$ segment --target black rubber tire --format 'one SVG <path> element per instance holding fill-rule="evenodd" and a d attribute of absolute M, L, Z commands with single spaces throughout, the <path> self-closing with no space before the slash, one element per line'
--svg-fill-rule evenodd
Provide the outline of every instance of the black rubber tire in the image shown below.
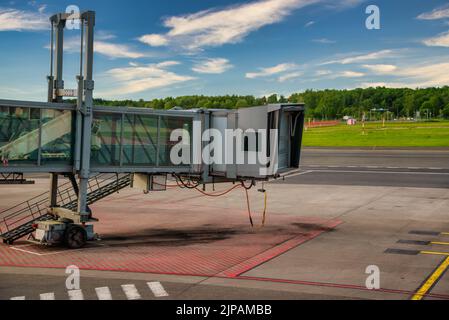
<path fill-rule="evenodd" d="M 66 230 L 64 236 L 66 246 L 70 249 L 79 249 L 85 246 L 87 241 L 87 233 L 85 229 L 81 226 L 77 225 L 69 225 Z"/>

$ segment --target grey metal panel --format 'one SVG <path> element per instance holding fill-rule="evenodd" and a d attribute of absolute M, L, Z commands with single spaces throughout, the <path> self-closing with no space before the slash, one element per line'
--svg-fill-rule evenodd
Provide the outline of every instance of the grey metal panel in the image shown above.
<path fill-rule="evenodd" d="M 93 166 L 91 169 L 91 173 L 168 173 L 166 174 L 175 173 L 195 174 L 199 174 L 202 172 L 192 172 L 191 168 L 190 166 L 174 167 L 133 167 L 135 166 L 129 167 L 111 167 L 107 166 L 103 167 L 99 167 Z"/>
<path fill-rule="evenodd" d="M 284 112 L 281 112 L 280 115 L 279 141 L 279 155 L 278 159 L 279 169 L 284 169 L 289 167 L 290 163 L 290 158 L 291 136 L 290 132 L 291 130 L 290 123 L 291 119 L 288 113 Z"/>
<path fill-rule="evenodd" d="M 36 102 L 32 101 L 30 101 L 8 100 L 0 99 L 0 106 L 4 107 L 23 108 L 47 109 L 66 110 L 73 110 L 77 109 L 75 104 L 63 103 Z"/>
<path fill-rule="evenodd" d="M 0 173 L 47 173 L 51 172 L 58 173 L 71 173 L 74 167 L 70 166 L 62 166 L 48 165 L 44 165 L 42 166 L 16 166 L 0 167 Z"/>
<path fill-rule="evenodd" d="M 205 113 L 204 111 L 200 110 L 196 112 L 185 111 L 175 110 L 177 111 L 163 110 L 158 110 L 142 108 L 115 107 L 110 106 L 106 107 L 102 106 L 94 106 L 94 113 L 103 113 L 134 114 L 143 115 L 164 116 L 185 117 L 189 117 L 194 118 L 197 114 L 201 113 Z"/>

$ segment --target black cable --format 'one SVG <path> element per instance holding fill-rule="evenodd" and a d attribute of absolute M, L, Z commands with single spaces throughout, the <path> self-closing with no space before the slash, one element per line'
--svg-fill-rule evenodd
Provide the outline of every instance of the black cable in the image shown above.
<path fill-rule="evenodd" d="M 254 182 L 251 182 L 251 185 L 248 187 L 247 188 L 243 180 L 241 181 L 242 187 L 243 187 L 247 190 L 251 190 L 253 188 L 254 184 Z"/>

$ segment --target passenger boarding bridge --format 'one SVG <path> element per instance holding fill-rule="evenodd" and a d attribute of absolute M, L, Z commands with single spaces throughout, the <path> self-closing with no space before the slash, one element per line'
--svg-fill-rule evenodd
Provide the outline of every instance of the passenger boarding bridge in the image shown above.
<path fill-rule="evenodd" d="M 194 181 L 196 185 L 226 181 L 235 182 L 263 180 L 278 176 L 280 172 L 299 167 L 300 153 L 304 123 L 304 106 L 300 104 L 272 105 L 236 110 L 158 110 L 122 107 L 93 106 L 93 67 L 95 12 L 87 11 L 79 15 L 81 31 L 80 56 L 80 73 L 77 77 L 78 88 L 73 90 L 64 89 L 63 68 L 64 30 L 67 19 L 74 16 L 64 13 L 51 16 L 51 66 L 48 78 L 48 102 L 39 102 L 0 100 L 0 174 L 15 173 L 51 173 L 51 184 L 50 191 L 15 207 L 0 213 L 0 235 L 4 242 L 10 243 L 37 230 L 44 230 L 36 240 L 44 244 L 60 243 L 64 238 L 69 247 L 75 248 L 83 245 L 86 239 L 91 237 L 92 230 L 86 227 L 86 223 L 95 221 L 90 210 L 89 205 L 131 184 L 146 191 L 150 191 L 165 183 L 167 175 L 174 175 L 178 178 Z M 276 144 L 269 135 L 266 148 L 261 148 L 259 139 L 246 139 L 243 152 L 266 150 L 267 155 L 277 165 L 241 164 L 207 164 L 206 162 L 174 165 L 169 154 L 176 143 L 169 138 L 174 130 L 183 129 L 190 133 L 190 147 L 196 143 L 202 147 L 207 146 L 214 138 L 204 141 L 201 136 L 194 133 L 194 123 L 201 124 L 201 133 L 208 129 L 214 129 L 224 135 L 227 129 L 258 130 L 277 130 Z M 61 186 L 57 181 L 60 176 L 68 177 L 69 181 Z M 63 102 L 66 96 L 76 97 L 76 103 Z M 261 175 L 260 169 L 270 167 L 274 168 Z M 60 227 L 62 231 L 57 237 L 55 230 Z"/>

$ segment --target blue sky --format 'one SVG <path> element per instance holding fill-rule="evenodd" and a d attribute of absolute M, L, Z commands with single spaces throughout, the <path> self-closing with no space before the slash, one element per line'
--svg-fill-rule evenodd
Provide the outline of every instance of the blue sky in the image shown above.
<path fill-rule="evenodd" d="M 76 5 L 82 10 L 93 10 L 97 11 L 95 70 L 96 89 L 95 96 L 113 99 L 147 99 L 196 94 L 213 95 L 236 94 L 249 94 L 260 96 L 276 93 L 287 95 L 308 89 L 347 88 L 378 86 L 399 87 L 421 87 L 449 85 L 449 3 L 441 0 L 383 0 L 375 1 L 353 0 L 257 0 L 250 1 L 222 0 L 109 1 L 105 0 L 75 1 L 52 0 L 38 1 L 1 0 L 0 5 L 0 98 L 13 99 L 44 100 L 46 93 L 46 76 L 49 71 L 49 28 L 48 17 L 53 13 L 64 12 L 69 5 Z M 78 69 L 78 30 L 66 30 L 65 76 L 66 88 L 75 88 L 74 80 Z M 367 5 L 376 5 L 380 8 L 381 30 L 368 30 L 365 26 Z"/>

